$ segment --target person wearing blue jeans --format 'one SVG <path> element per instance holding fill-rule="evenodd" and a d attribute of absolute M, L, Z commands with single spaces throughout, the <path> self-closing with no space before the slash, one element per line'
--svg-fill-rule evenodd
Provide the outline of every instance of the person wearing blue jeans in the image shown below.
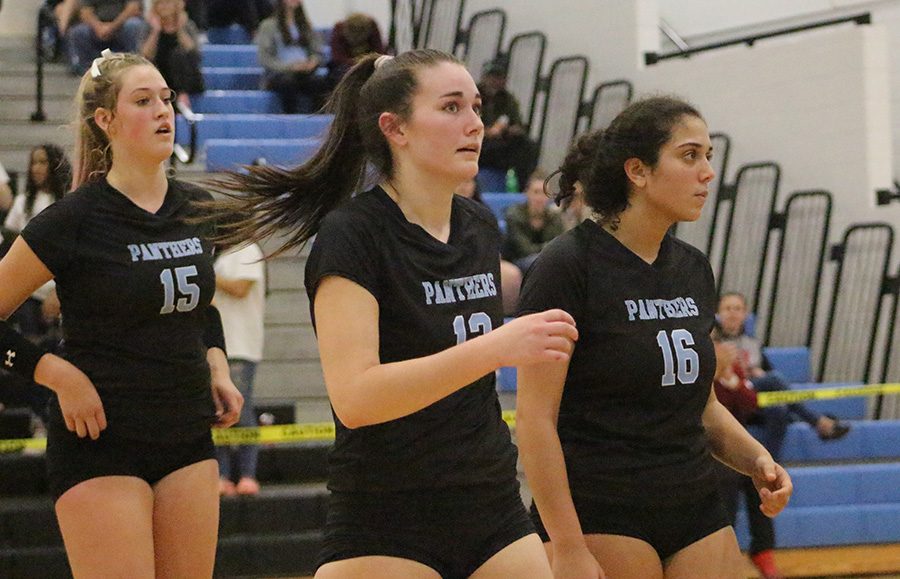
<path fill-rule="evenodd" d="M 244 397 L 244 403 L 238 423 L 239 427 L 257 427 L 257 418 L 253 402 L 253 387 L 258 362 L 262 359 L 266 286 L 264 257 L 261 248 L 255 243 L 223 253 L 217 260 L 215 266 L 217 288 L 215 302 L 221 314 L 228 353 L 229 366 L 232 380 Z M 220 494 L 224 496 L 243 495 L 256 495 L 260 489 L 256 476 L 258 449 L 257 445 L 243 445 L 236 447 L 217 447 L 220 478 Z"/>
<path fill-rule="evenodd" d="M 140 41 L 144 32 L 145 24 L 142 18 L 142 5 L 140 0 L 81 0 L 81 7 L 79 12 L 80 22 L 70 28 L 67 35 L 70 67 L 74 74 L 83 75 L 91 66 L 93 60 L 99 56 L 102 49 L 109 48 L 117 52 L 138 53 L 140 46 Z"/>

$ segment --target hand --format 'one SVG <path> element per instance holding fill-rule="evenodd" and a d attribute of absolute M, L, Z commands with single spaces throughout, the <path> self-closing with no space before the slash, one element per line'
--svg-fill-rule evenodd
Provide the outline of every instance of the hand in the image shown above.
<path fill-rule="evenodd" d="M 502 326 L 497 330 L 486 335 L 498 340 L 500 362 L 500 366 L 517 366 L 537 363 L 568 360 L 574 347 L 574 342 L 579 338 L 573 317 L 561 309 L 554 309 L 521 317 Z"/>
<path fill-rule="evenodd" d="M 220 428 L 227 428 L 234 425 L 239 421 L 241 412 L 244 402 L 243 396 L 228 376 L 223 376 L 218 378 L 214 378 L 211 385 L 214 404 L 215 404 L 217 420 L 214 426 Z"/>
<path fill-rule="evenodd" d="M 485 130 L 485 136 L 489 137 L 498 138 L 502 136 L 504 129 L 504 127 L 499 121 Z"/>
<path fill-rule="evenodd" d="M 87 376 L 83 372 L 66 360 L 51 354 L 46 354 L 39 361 L 34 374 L 35 382 L 45 385 L 55 391 L 58 397 L 60 408 L 68 430 L 74 432 L 81 438 L 89 435 L 94 441 L 98 438 L 101 431 L 106 429 L 107 423 L 102 403 L 95 387 Z"/>
<path fill-rule="evenodd" d="M 95 28 L 95 33 L 99 40 L 107 40 L 112 37 L 114 31 L 112 23 L 100 22 Z"/>
<path fill-rule="evenodd" d="M 585 546 L 581 546 L 565 549 L 558 549 L 554 546 L 551 566 L 554 579 L 605 579 L 605 575 L 597 560 Z"/>
<path fill-rule="evenodd" d="M 778 464 L 774 462 L 769 455 L 758 457 L 756 462 L 755 471 L 751 477 L 754 485 L 759 493 L 761 501 L 760 510 L 769 517 L 775 517 L 785 508 L 792 494 L 793 486 L 789 474 Z"/>
<path fill-rule="evenodd" d="M 733 343 L 715 342 L 714 345 L 716 357 L 716 369 L 715 378 L 726 377 L 732 370 L 734 362 L 737 357 L 738 353 L 737 347 Z"/>
<path fill-rule="evenodd" d="M 177 30 L 183 30 L 188 22 L 188 15 L 186 11 L 182 10 L 177 17 Z"/>
<path fill-rule="evenodd" d="M 162 23 L 160 18 L 155 12 L 151 12 L 147 18 L 147 22 L 153 34 L 158 34 L 162 31 Z"/>
<path fill-rule="evenodd" d="M 60 316 L 60 303 L 56 291 L 52 290 L 45 298 L 41 306 L 42 317 L 46 323 L 51 324 Z"/>

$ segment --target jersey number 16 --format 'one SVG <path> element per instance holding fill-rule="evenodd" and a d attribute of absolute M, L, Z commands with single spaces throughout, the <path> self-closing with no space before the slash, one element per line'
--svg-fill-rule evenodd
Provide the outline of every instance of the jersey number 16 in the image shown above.
<path fill-rule="evenodd" d="M 686 329 L 676 329 L 671 331 L 671 339 L 665 330 L 660 330 L 656 337 L 658 345 L 662 351 L 664 370 L 661 381 L 663 386 L 670 386 L 680 383 L 684 385 L 694 383 L 699 375 L 699 357 L 696 351 L 688 346 L 694 345 L 693 335 Z M 676 380 L 676 361 L 677 363 L 677 383 Z"/>

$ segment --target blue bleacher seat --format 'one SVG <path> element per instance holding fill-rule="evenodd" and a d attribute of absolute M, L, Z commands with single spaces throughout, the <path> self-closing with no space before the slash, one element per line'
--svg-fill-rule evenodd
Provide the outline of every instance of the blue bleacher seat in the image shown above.
<path fill-rule="evenodd" d="M 808 348 L 804 347 L 767 347 L 763 349 L 763 353 L 775 370 L 778 370 L 790 383 L 805 383 L 810 381 L 810 361 Z"/>
<path fill-rule="evenodd" d="M 814 429 L 804 423 L 793 423 L 789 426 L 781 457 L 784 462 L 802 462 L 887 459 L 900 459 L 900 420 L 882 420 L 874 421 L 865 420 L 854 422 L 849 434 L 839 440 L 824 442 L 819 439 Z"/>
<path fill-rule="evenodd" d="M 788 506 L 775 520 L 778 547 L 791 548 L 855 544 L 900 542 L 900 463 L 881 464 L 854 464 L 788 468 L 796 490 Z M 742 547 L 747 548 L 749 541 L 746 519 L 746 511 L 739 511 L 735 529 Z"/>
<path fill-rule="evenodd" d="M 195 113 L 208 114 L 225 114 L 229 113 L 240 114 L 276 114 L 282 112 L 280 101 L 276 93 L 268 91 L 256 90 L 237 90 L 233 91 L 219 90 L 208 90 L 191 98 L 191 107 Z"/>
<path fill-rule="evenodd" d="M 293 140 L 279 139 L 209 139 L 206 143 L 206 170 L 210 172 L 230 170 L 236 170 L 242 165 L 249 165 L 259 159 L 264 159 L 268 164 L 288 166 L 296 165 L 306 160 L 317 151 L 321 143 L 320 139 L 310 138 Z"/>
<path fill-rule="evenodd" d="M 206 114 L 196 121 L 198 145 L 210 139 L 303 139 L 324 136 L 332 119 L 332 115 L 280 115 L 276 116 L 251 114 Z M 186 145 L 189 141 L 189 133 L 186 120 L 180 115 L 176 120 L 176 142 Z"/>
<path fill-rule="evenodd" d="M 201 65 L 204 67 L 255 67 L 259 66 L 258 55 L 258 50 L 255 44 L 207 44 L 201 47 Z"/>
<path fill-rule="evenodd" d="M 228 27 L 212 27 L 207 30 L 207 39 L 210 44 L 251 44 L 252 40 L 249 34 L 244 28 L 237 24 L 233 24 Z"/>
<path fill-rule="evenodd" d="M 476 179 L 479 189 L 483 193 L 497 193 L 506 191 L 506 171 L 487 167 L 480 167 Z"/>
<path fill-rule="evenodd" d="M 207 90 L 254 90 L 259 89 L 263 71 L 263 67 L 203 67 L 202 72 Z"/>
<path fill-rule="evenodd" d="M 866 417 L 867 401 L 866 397 L 850 397 L 827 400 L 816 400 L 803 402 L 809 409 L 820 414 L 832 415 L 840 419 L 853 420 L 859 420 Z M 792 383 L 791 390 L 804 390 L 826 388 L 834 388 L 859 386 L 859 383 Z"/>

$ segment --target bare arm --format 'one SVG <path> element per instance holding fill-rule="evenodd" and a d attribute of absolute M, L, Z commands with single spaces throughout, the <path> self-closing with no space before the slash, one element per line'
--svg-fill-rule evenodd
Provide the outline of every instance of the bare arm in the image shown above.
<path fill-rule="evenodd" d="M 382 365 L 379 356 L 379 306 L 373 295 L 356 283 L 337 276 L 328 276 L 320 283 L 314 299 L 314 306 L 320 355 L 327 390 L 336 414 L 344 425 L 353 428 L 382 423 L 409 415 L 428 406 L 502 366 L 550 360 L 568 359 L 569 340 L 578 338 L 571 317 L 559 310 L 523 317 L 489 333 L 432 355 Z"/>
<path fill-rule="evenodd" d="M 240 298 L 245 298 L 249 293 L 256 281 L 252 279 L 235 279 L 223 278 L 217 275 L 216 282 L 216 288 L 233 297 Z"/>
<path fill-rule="evenodd" d="M 57 393 L 67 428 L 82 437 L 90 435 L 92 439 L 98 438 L 101 431 L 106 428 L 105 412 L 95 388 L 86 375 L 69 362 L 53 354 L 44 354 L 35 368 L 33 378 L 36 383 L 46 386 Z M 52 279 L 53 275 L 23 239 L 19 237 L 13 244 L 8 253 L 0 262 L 0 318 L 7 319 L 36 289 Z"/>
<path fill-rule="evenodd" d="M 716 458 L 733 469 L 749 476 L 759 492 L 761 501 L 760 510 L 768 516 L 774 517 L 787 505 L 793 490 L 792 482 L 788 473 L 776 462 L 762 444 L 755 440 L 724 406 L 720 404 L 712 390 L 702 418 L 703 424 L 713 453 Z"/>
<path fill-rule="evenodd" d="M 576 571 L 597 578 L 599 566 L 588 550 L 571 495 L 563 452 L 557 430 L 559 408 L 569 361 L 538 364 L 518 368 L 516 437 L 527 479 L 552 544 L 554 573 L 558 576 L 575 576 Z"/>
<path fill-rule="evenodd" d="M 11 188 L 8 183 L 0 183 L 0 211 L 8 211 L 12 205 L 14 196 L 13 195 Z"/>
<path fill-rule="evenodd" d="M 240 392 L 231 380 L 228 362 L 224 351 L 217 347 L 207 349 L 207 361 L 210 368 L 212 393 L 218 419 L 216 425 L 218 427 L 227 428 L 238 422 L 244 401 Z"/>
<path fill-rule="evenodd" d="M 128 2 L 125 7 L 110 24 L 113 31 L 118 30 L 129 18 L 142 16 L 142 3 L 138 0 L 133 0 Z"/>

